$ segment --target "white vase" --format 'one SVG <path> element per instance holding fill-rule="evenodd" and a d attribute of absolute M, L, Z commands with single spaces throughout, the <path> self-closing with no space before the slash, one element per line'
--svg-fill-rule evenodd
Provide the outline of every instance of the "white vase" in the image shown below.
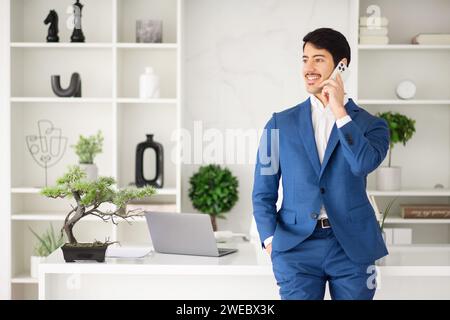
<path fill-rule="evenodd" d="M 381 167 L 376 170 L 376 189 L 382 191 L 392 191 L 401 189 L 401 167 Z"/>
<path fill-rule="evenodd" d="M 46 257 L 36 256 L 31 256 L 30 269 L 32 279 L 33 278 L 37 278 L 38 276 L 38 269 L 39 265 L 45 258 Z"/>
<path fill-rule="evenodd" d="M 153 69 L 152 67 L 146 67 L 145 69 L 145 73 L 142 74 L 139 79 L 139 95 L 141 99 L 145 99 L 158 98 L 160 97 L 160 92 L 159 77 L 154 74 Z"/>
<path fill-rule="evenodd" d="M 98 175 L 98 169 L 96 165 L 97 164 L 80 164 L 81 169 L 86 172 L 86 179 L 89 181 L 93 181 L 97 179 Z"/>

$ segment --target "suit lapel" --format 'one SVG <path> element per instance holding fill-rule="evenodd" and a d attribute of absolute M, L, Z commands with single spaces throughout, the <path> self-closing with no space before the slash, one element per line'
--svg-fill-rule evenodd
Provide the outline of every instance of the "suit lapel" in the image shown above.
<path fill-rule="evenodd" d="M 336 124 L 334 124 L 333 128 L 330 135 L 325 152 L 324 157 L 320 171 L 319 178 L 321 177 L 328 163 L 331 156 L 339 141 L 339 136 L 337 130 L 338 130 Z M 353 119 L 357 113 L 359 111 L 357 106 L 354 103 L 352 99 L 349 99 L 345 107 L 348 114 Z"/>
<path fill-rule="evenodd" d="M 319 176 L 320 170 L 320 163 L 317 151 L 315 140 L 315 136 L 312 124 L 311 110 L 311 106 L 310 100 L 309 98 L 299 106 L 299 132 L 300 136 L 303 141 L 308 157 L 318 177 Z"/>

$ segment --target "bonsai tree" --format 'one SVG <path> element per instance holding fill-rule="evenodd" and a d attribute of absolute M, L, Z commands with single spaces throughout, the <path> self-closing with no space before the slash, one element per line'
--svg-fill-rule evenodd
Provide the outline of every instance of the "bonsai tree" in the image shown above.
<path fill-rule="evenodd" d="M 390 134 L 390 144 L 388 158 L 388 166 L 391 167 L 391 152 L 395 144 L 400 142 L 406 145 L 406 142 L 411 138 L 415 131 L 415 120 L 409 118 L 401 114 L 397 113 L 387 112 L 382 113 L 377 113 L 376 115 L 384 119 L 388 123 Z"/>
<path fill-rule="evenodd" d="M 83 135 L 80 135 L 77 144 L 70 146 L 75 149 L 75 152 L 79 158 L 79 164 L 94 164 L 94 159 L 96 155 L 102 152 L 102 147 L 104 139 L 100 130 L 96 135 L 92 135 L 88 137 L 84 137 Z"/>
<path fill-rule="evenodd" d="M 189 198 L 190 198 L 194 207 L 201 212 L 210 215 L 212 225 L 214 231 L 217 231 L 216 217 L 224 219 L 225 217 L 223 214 L 229 211 L 234 206 L 238 199 L 238 181 L 227 168 L 222 168 L 218 165 L 209 165 L 200 167 L 199 171 L 190 178 Z"/>
<path fill-rule="evenodd" d="M 112 187 L 115 183 L 114 179 L 110 177 L 100 177 L 94 181 L 87 181 L 85 172 L 78 166 L 69 167 L 68 172 L 58 179 L 56 186 L 43 188 L 41 194 L 51 198 L 73 198 L 76 204 L 65 218 L 63 227 L 61 232 L 65 232 L 68 240 L 71 245 L 76 245 L 77 241 L 73 233 L 73 229 L 77 222 L 89 215 L 98 217 L 106 222 L 111 221 L 117 225 L 117 219 L 122 219 L 126 220 L 142 214 L 141 209 L 132 210 L 127 212 L 125 209 L 127 203 L 134 199 L 139 199 L 153 195 L 155 191 L 154 188 L 149 186 L 141 189 L 127 189 L 117 190 Z M 116 205 L 115 211 L 107 210 L 102 210 L 100 206 L 107 203 Z"/>

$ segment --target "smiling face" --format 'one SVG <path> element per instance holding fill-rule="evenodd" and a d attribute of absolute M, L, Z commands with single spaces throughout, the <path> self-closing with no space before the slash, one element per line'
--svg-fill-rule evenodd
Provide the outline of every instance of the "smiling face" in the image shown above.
<path fill-rule="evenodd" d="M 321 92 L 321 90 L 318 86 L 321 82 L 329 78 L 334 69 L 334 63 L 333 58 L 330 52 L 325 49 L 318 49 L 312 44 L 308 42 L 304 46 L 302 62 L 303 60 L 303 75 L 307 92 L 313 94 L 317 94 Z"/>

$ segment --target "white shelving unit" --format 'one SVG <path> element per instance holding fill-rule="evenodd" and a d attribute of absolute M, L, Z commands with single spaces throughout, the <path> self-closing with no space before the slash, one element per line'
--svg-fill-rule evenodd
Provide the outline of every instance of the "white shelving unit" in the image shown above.
<path fill-rule="evenodd" d="M 404 0 L 393 1 L 383 0 L 357 0 L 359 15 L 355 18 L 354 29 L 359 31 L 359 17 L 367 15 L 366 8 L 370 5 L 380 6 L 380 14 L 389 20 L 388 28 L 389 45 L 362 45 L 353 42 L 354 48 L 353 69 L 357 63 L 358 83 L 358 104 L 373 114 L 388 111 L 398 112 L 416 120 L 416 132 L 406 146 L 395 145 L 392 154 L 392 164 L 402 167 L 402 191 L 375 191 L 375 172 L 368 176 L 368 194 L 371 200 L 376 202 L 379 209 L 383 211 L 389 202 L 397 198 L 385 223 L 386 228 L 411 228 L 413 232 L 413 244 L 408 246 L 392 246 L 401 250 L 408 248 L 448 248 L 450 244 L 450 219 L 403 219 L 400 215 L 399 204 L 410 204 L 429 203 L 450 204 L 450 93 L 448 89 L 450 81 L 450 45 L 411 45 L 411 40 L 417 33 L 448 33 L 450 29 L 450 22 L 447 17 L 450 12 L 450 2 L 442 0 L 433 0 L 429 1 L 415 0 L 410 1 Z M 416 98 L 409 100 L 401 100 L 396 97 L 395 92 L 396 85 L 403 79 L 409 79 L 415 82 L 417 86 Z M 442 184 L 444 188 L 436 189 L 435 184 Z M 430 69 L 433 76 L 430 82 Z M 387 165 L 387 160 L 382 164 Z"/>
<path fill-rule="evenodd" d="M 180 150 L 179 141 L 172 138 L 172 133 L 181 127 L 181 24 L 182 0 L 99 0 L 83 3 L 82 26 L 86 39 L 85 43 L 69 43 L 71 31 L 65 25 L 70 15 L 66 10 L 75 1 L 45 0 L 2 0 L 0 6 L 1 36 L 8 41 L 0 45 L 0 64 L 10 68 L 10 74 L 5 74 L 2 83 L 12 84 L 1 88 L 2 103 L 1 120 L 7 119 L 7 126 L 2 126 L 2 146 L 8 147 L 11 155 L 4 163 L 0 185 L 2 193 L 2 239 L 1 248 L 3 265 L 0 274 L 0 299 L 37 298 L 37 280 L 30 277 L 30 258 L 35 240 L 28 227 L 41 233 L 52 223 L 55 229 L 60 227 L 69 207 L 69 201 L 45 198 L 39 194 L 44 182 L 44 171 L 33 160 L 26 148 L 25 136 L 37 133 L 37 120 L 50 119 L 56 128 L 62 128 L 62 135 L 69 139 L 65 154 L 58 164 L 48 169 L 48 182 L 51 186 L 70 164 L 77 164 L 77 158 L 70 146 L 75 144 L 80 134 L 89 135 L 101 130 L 105 137 L 103 152 L 95 158 L 100 174 L 115 177 L 119 187 L 129 186 L 134 180 L 136 145 L 145 140 L 147 134 L 154 134 L 154 139 L 164 146 L 164 187 L 145 202 L 162 204 L 180 211 L 181 205 L 181 164 L 171 160 L 173 150 L 177 156 Z M 80 242 L 107 237 L 114 241 L 149 242 L 144 217 L 136 217 L 132 226 L 122 220 L 117 226 L 94 217 L 89 217 L 82 220 L 76 233 Z M 163 43 L 135 43 L 136 20 L 145 18 L 163 20 Z M 66 86 L 73 72 L 79 72 L 82 80 L 82 98 L 59 98 L 51 91 L 50 79 L 51 74 L 61 74 L 62 87 Z M 160 79 L 161 99 L 139 99 L 138 81 L 146 66 L 152 66 Z M 48 27 L 41 23 L 51 9 L 55 9 L 59 16 L 59 43 L 45 43 Z M 150 178 L 154 173 L 151 169 L 144 174 Z M 153 160 L 146 152 L 145 161 Z"/>

